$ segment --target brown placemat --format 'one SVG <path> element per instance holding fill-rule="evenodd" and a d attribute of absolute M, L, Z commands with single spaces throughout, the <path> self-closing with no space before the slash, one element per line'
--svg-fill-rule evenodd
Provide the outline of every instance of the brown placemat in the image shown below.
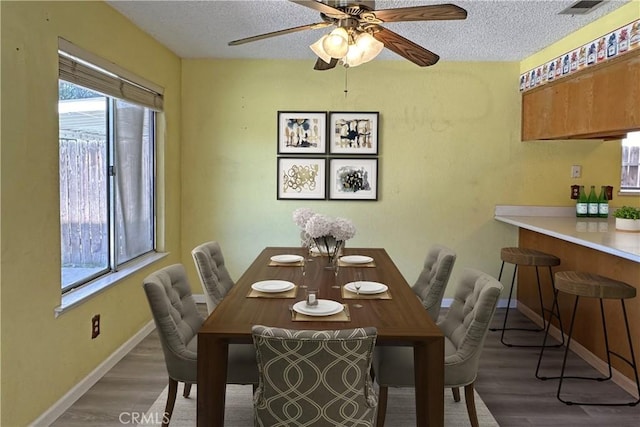
<path fill-rule="evenodd" d="M 291 309 L 293 321 L 350 321 L 350 315 L 349 308 L 347 304 L 343 304 L 344 310 L 339 313 L 333 315 L 327 316 L 312 316 L 306 315 L 299 313 L 292 309 Z"/>
<path fill-rule="evenodd" d="M 293 263 L 282 263 L 274 261 L 271 260 L 268 265 L 271 266 L 291 267 L 300 267 L 304 266 L 304 260 L 302 261 L 297 262 Z"/>
<path fill-rule="evenodd" d="M 376 294 L 364 294 L 360 293 L 359 296 L 357 293 L 350 291 L 343 286 L 341 289 L 342 299 L 379 299 L 388 300 L 392 298 L 388 290 L 384 292 Z"/>
<path fill-rule="evenodd" d="M 297 284 L 293 289 L 287 291 L 275 293 L 270 293 L 257 291 L 252 288 L 246 297 L 249 298 L 295 298 L 298 290 Z"/>
<path fill-rule="evenodd" d="M 376 267 L 375 261 L 374 261 L 367 263 L 362 263 L 358 264 L 354 263 L 347 263 L 340 260 L 338 260 L 338 266 L 341 267 Z"/>

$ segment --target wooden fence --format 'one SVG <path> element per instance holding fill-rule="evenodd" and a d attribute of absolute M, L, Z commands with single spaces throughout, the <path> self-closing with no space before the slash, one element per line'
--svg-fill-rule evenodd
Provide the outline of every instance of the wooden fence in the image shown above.
<path fill-rule="evenodd" d="M 60 138 L 60 205 L 62 260 L 63 267 L 81 267 L 85 268 L 106 266 L 108 262 L 108 242 L 109 236 L 107 220 L 108 203 L 107 196 L 106 141 L 94 138 L 76 139 Z"/>

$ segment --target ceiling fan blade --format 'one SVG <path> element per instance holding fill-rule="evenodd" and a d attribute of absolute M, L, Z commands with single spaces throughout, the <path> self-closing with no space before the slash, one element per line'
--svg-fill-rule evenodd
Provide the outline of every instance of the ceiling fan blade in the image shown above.
<path fill-rule="evenodd" d="M 310 30 L 324 28 L 333 24 L 322 21 L 321 23 L 317 23 L 300 26 L 272 32 L 245 38 L 229 42 L 228 45 L 233 46 L 247 43 L 264 39 L 287 34 L 306 30 Z"/>
<path fill-rule="evenodd" d="M 324 59 L 318 58 L 314 66 L 314 70 L 324 71 L 325 70 L 334 69 L 338 62 L 338 59 L 334 58 L 331 58 L 331 61 L 328 63 L 323 60 Z"/>
<path fill-rule="evenodd" d="M 373 37 L 384 44 L 385 47 L 419 66 L 428 66 L 433 65 L 438 62 L 439 56 L 432 52 L 401 36 L 394 32 L 384 28 L 382 26 L 379 31 L 373 33 Z"/>
<path fill-rule="evenodd" d="M 330 17 L 338 19 L 345 19 L 350 18 L 352 16 L 340 10 L 319 1 L 311 0 L 288 0 L 297 4 L 313 9 Z"/>
<path fill-rule="evenodd" d="M 384 22 L 418 21 L 439 20 L 449 20 L 466 19 L 467 15 L 467 10 L 452 4 L 443 4 L 441 5 L 432 5 L 411 7 L 380 10 L 376 10 L 371 12 L 376 18 Z"/>

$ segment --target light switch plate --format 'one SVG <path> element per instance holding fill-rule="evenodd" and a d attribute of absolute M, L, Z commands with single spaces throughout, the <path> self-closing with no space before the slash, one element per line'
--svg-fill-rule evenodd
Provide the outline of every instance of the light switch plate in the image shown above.
<path fill-rule="evenodd" d="M 573 165 L 571 168 L 571 177 L 574 178 L 580 178 L 581 176 L 581 166 L 579 165 Z"/>

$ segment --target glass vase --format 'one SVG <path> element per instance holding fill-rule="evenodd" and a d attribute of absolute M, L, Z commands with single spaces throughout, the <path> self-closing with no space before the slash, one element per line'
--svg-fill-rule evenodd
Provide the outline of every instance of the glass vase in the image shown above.
<path fill-rule="evenodd" d="M 332 236 L 322 236 L 314 239 L 315 243 L 319 251 L 322 256 L 326 256 L 327 260 L 327 264 L 325 268 L 331 269 L 335 268 L 335 265 L 344 245 L 344 240 L 338 240 Z"/>

